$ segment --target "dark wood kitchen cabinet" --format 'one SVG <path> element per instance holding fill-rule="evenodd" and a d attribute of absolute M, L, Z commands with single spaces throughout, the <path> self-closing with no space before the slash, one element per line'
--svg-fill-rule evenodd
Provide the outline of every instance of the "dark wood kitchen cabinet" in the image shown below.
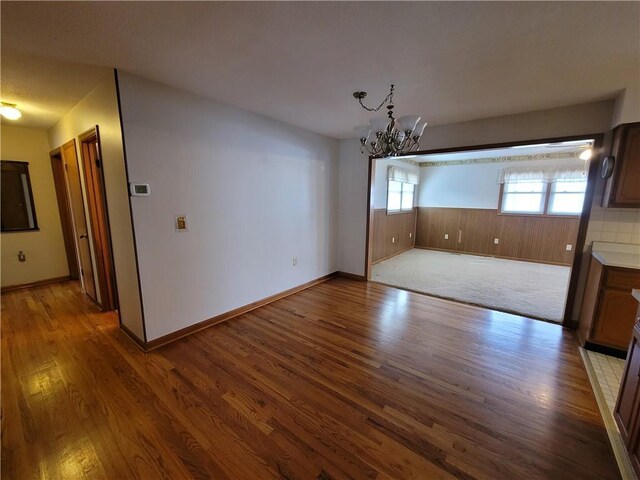
<path fill-rule="evenodd" d="M 640 287 L 640 270 L 627 268 L 606 266 L 599 262 L 596 258 L 592 257 L 590 265 L 582 304 L 578 334 L 583 345 L 593 344 L 625 351 L 629 345 L 636 316 L 637 302 L 632 295 L 632 289 Z"/>
<path fill-rule="evenodd" d="M 640 325 L 636 323 L 633 329 L 633 335 L 629 348 L 621 385 L 614 412 L 614 417 L 629 455 L 630 460 L 637 476 L 640 478 L 640 420 L 639 416 L 640 408 Z M 640 322 L 640 307 L 636 315 L 636 322 Z"/>
<path fill-rule="evenodd" d="M 613 169 L 611 175 L 606 181 L 602 202 L 604 207 L 631 208 L 640 208 L 640 122 L 620 125 L 614 129 L 610 150 L 607 154 L 608 162 L 613 162 Z"/>

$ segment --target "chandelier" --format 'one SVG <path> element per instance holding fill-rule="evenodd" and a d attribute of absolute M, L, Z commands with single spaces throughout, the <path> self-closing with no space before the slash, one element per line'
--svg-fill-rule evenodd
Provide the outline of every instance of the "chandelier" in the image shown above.
<path fill-rule="evenodd" d="M 378 112 L 386 103 L 387 115 L 370 119 L 370 125 L 358 126 L 354 128 L 360 140 L 362 153 L 366 151 L 372 156 L 378 158 L 405 154 L 419 149 L 419 141 L 428 122 L 421 122 L 421 117 L 416 115 L 408 115 L 395 119 L 393 112 L 394 106 L 393 102 L 394 88 L 392 83 L 389 93 L 377 108 L 369 108 L 363 104 L 363 99 L 367 96 L 367 92 L 361 91 L 354 92 L 353 95 L 364 109 L 370 112 Z"/>

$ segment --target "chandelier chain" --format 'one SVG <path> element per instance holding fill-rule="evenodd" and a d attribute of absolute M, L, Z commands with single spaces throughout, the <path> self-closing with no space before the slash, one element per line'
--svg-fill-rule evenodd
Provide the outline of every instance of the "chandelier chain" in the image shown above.
<path fill-rule="evenodd" d="M 394 85 L 392 84 L 390 89 L 390 93 L 386 96 L 382 102 L 378 107 L 372 108 L 365 106 L 362 100 L 363 97 L 357 97 L 360 104 L 364 109 L 370 112 L 377 112 L 388 102 L 391 104 L 393 104 Z"/>

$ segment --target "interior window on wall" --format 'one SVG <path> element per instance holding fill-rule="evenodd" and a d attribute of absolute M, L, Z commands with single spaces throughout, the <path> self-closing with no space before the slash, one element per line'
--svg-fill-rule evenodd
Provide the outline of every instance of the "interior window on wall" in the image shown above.
<path fill-rule="evenodd" d="M 415 187 L 418 183 L 419 177 L 419 173 L 409 169 L 392 165 L 388 167 L 387 176 L 388 181 L 387 196 L 387 212 L 411 211 L 414 207 Z"/>
<path fill-rule="evenodd" d="M 579 215 L 582 211 L 587 183 L 586 171 L 580 170 L 561 170 L 553 169 L 546 171 L 545 170 L 505 170 L 501 173 L 503 186 L 499 204 L 500 213 L 544 215 Z"/>
<path fill-rule="evenodd" d="M 551 191 L 548 212 L 555 215 L 569 214 L 574 215 L 580 214 L 582 210 L 587 182 L 586 181 L 557 181 L 551 184 Z"/>
<path fill-rule="evenodd" d="M 28 163 L 17 161 L 3 161 L 0 162 L 1 168 L 1 184 L 0 188 L 1 194 L 1 232 L 11 232 L 33 230 L 38 229 L 29 173 Z"/>
<path fill-rule="evenodd" d="M 412 210 L 414 206 L 414 199 L 415 185 L 411 183 L 406 183 L 394 180 L 388 180 L 387 211 L 393 212 L 396 211 L 405 211 Z"/>
<path fill-rule="evenodd" d="M 536 182 L 527 182 L 505 183 L 504 186 L 501 212 L 538 214 L 543 213 L 546 188 L 546 184 L 540 180 Z"/>

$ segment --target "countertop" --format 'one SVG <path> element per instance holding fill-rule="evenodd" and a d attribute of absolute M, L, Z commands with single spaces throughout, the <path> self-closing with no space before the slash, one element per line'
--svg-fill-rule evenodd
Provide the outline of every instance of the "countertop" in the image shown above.
<path fill-rule="evenodd" d="M 640 246 L 636 245 L 623 244 L 608 242 L 594 242 L 592 248 L 592 256 L 605 266 L 628 268 L 635 269 L 640 269 Z"/>
<path fill-rule="evenodd" d="M 592 255 L 601 263 L 606 266 L 621 267 L 635 269 L 640 269 L 640 254 L 636 254 L 612 252 L 592 252 Z"/>

